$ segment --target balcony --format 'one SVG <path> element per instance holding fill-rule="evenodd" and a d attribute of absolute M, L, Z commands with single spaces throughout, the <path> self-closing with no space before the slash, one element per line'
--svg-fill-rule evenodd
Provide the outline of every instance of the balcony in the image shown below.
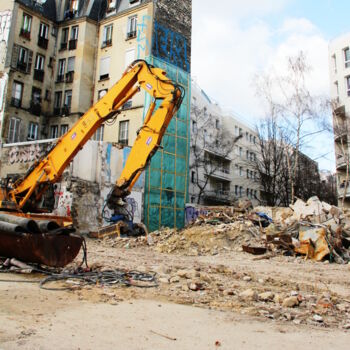
<path fill-rule="evenodd" d="M 55 107 L 53 111 L 54 116 L 58 116 L 62 115 L 62 109 L 58 107 Z"/>
<path fill-rule="evenodd" d="M 345 180 L 338 188 L 338 198 L 343 198 L 345 194 L 346 199 L 347 198 L 350 197 L 350 183 L 348 183 L 347 188 L 345 193 Z"/>
<path fill-rule="evenodd" d="M 21 106 L 21 99 L 16 98 L 12 97 L 11 100 L 11 106 L 18 108 L 22 107 Z"/>
<path fill-rule="evenodd" d="M 211 191 L 206 191 L 203 197 L 205 197 L 204 198 L 208 204 L 230 204 L 231 200 L 229 191 L 221 190 L 209 190 Z"/>
<path fill-rule="evenodd" d="M 346 168 L 347 162 L 347 158 L 346 160 L 347 156 L 345 155 L 337 155 L 336 158 L 336 164 L 337 170 L 345 170 Z"/>
<path fill-rule="evenodd" d="M 346 143 L 347 141 L 347 130 L 345 126 L 343 130 L 338 129 L 338 132 L 334 134 L 334 138 L 335 142 L 340 143 Z"/>
<path fill-rule="evenodd" d="M 219 158 L 223 159 L 227 161 L 231 161 L 231 160 L 228 156 L 228 155 L 220 153 L 220 152 L 217 147 L 213 147 L 207 144 L 204 148 L 204 151 L 210 155 L 212 155 L 216 157 L 217 158 Z"/>
<path fill-rule="evenodd" d="M 74 71 L 73 71 L 66 73 L 66 83 L 72 83 L 74 79 Z"/>
<path fill-rule="evenodd" d="M 62 42 L 60 46 L 60 51 L 63 51 L 67 49 L 67 44 L 68 46 L 67 42 Z"/>
<path fill-rule="evenodd" d="M 26 62 L 22 62 L 21 61 L 17 62 L 17 69 L 25 73 L 27 73 L 28 66 Z"/>
<path fill-rule="evenodd" d="M 64 74 L 62 75 L 58 75 L 57 78 L 56 83 L 59 83 L 64 82 L 65 78 Z"/>
<path fill-rule="evenodd" d="M 129 32 L 128 32 L 126 37 L 127 41 L 129 39 L 136 38 L 136 36 L 137 32 L 135 31 L 131 31 Z"/>
<path fill-rule="evenodd" d="M 75 50 L 77 46 L 77 39 L 71 39 L 73 40 L 69 40 L 69 50 Z"/>
<path fill-rule="evenodd" d="M 44 70 L 42 70 L 34 69 L 34 73 L 33 77 L 35 81 L 36 80 L 42 82 L 43 82 L 44 78 Z"/>
<path fill-rule="evenodd" d="M 20 36 L 28 40 L 30 40 L 30 31 L 26 30 L 22 28 L 20 31 Z"/>
<path fill-rule="evenodd" d="M 222 180 L 229 182 L 231 182 L 231 179 L 230 170 L 226 168 L 219 168 L 212 173 L 207 175 L 213 178 L 214 178 Z"/>
<path fill-rule="evenodd" d="M 112 46 L 112 39 L 109 39 L 104 41 L 103 40 L 101 48 L 105 48 L 106 47 Z"/>
<path fill-rule="evenodd" d="M 39 36 L 38 39 L 38 46 L 44 49 L 47 49 L 48 45 L 48 39 Z"/>
<path fill-rule="evenodd" d="M 33 115 L 40 116 L 41 114 L 41 104 L 37 102 L 31 101 L 30 106 L 30 111 Z"/>
<path fill-rule="evenodd" d="M 70 114 L 71 112 L 71 107 L 69 106 L 64 106 L 62 109 L 61 114 L 62 116 L 66 116 Z"/>

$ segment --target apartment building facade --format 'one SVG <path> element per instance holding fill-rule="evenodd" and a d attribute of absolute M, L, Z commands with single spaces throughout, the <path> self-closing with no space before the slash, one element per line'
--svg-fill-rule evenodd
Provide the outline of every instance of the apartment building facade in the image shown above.
<path fill-rule="evenodd" d="M 0 121 L 1 125 L 0 142 L 6 144 L 44 139 L 56 139 L 61 136 L 99 99 L 118 81 L 129 64 L 136 59 L 143 59 L 165 70 L 170 78 L 185 87 L 186 94 L 181 108 L 169 126 L 161 148 L 144 176 L 144 215 L 146 223 L 152 230 L 164 225 L 181 227 L 184 222 L 183 208 L 188 196 L 189 121 L 191 42 L 191 0 L 182 0 L 175 2 L 167 0 L 5 0 L 0 2 L 0 27 L 8 27 L 6 43 L 2 43 L 0 70 L 0 102 Z M 125 105 L 117 119 L 106 123 L 95 133 L 93 139 L 131 146 L 143 121 L 145 111 L 151 100 L 142 91 Z"/>
<path fill-rule="evenodd" d="M 344 201 L 344 206 L 350 207 L 350 191 L 349 160 L 350 114 L 350 32 L 331 41 L 329 47 L 329 64 L 331 97 L 333 101 L 333 124 L 335 152 L 338 202 L 340 206 Z"/>
<path fill-rule="evenodd" d="M 214 103 L 196 83 L 192 82 L 191 95 L 192 104 L 191 109 L 191 143 L 190 166 L 190 183 L 189 188 L 190 202 L 207 205 L 228 205 L 241 198 L 251 200 L 254 205 L 259 203 L 260 193 L 258 175 L 254 165 L 257 158 L 257 135 L 251 128 L 233 116 L 225 114 L 218 104 Z"/>

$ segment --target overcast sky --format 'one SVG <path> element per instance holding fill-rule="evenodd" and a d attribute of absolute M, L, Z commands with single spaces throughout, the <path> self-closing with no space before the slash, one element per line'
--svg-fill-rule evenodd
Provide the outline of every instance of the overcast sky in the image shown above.
<path fill-rule="evenodd" d="M 207 94 L 226 108 L 230 109 L 251 125 L 264 114 L 263 105 L 255 95 L 254 74 L 273 68 L 277 72 L 282 71 L 286 56 L 295 54 L 301 50 L 306 51 L 308 62 L 313 68 L 308 84 L 314 94 L 329 94 L 328 60 L 328 42 L 333 38 L 350 31 L 350 0 L 217 0 L 193 0 L 192 72 L 192 76 Z M 325 134 L 322 138 L 324 147 L 321 151 L 319 147 L 309 148 L 306 152 L 314 159 L 330 151 L 326 158 L 318 159 L 321 169 L 334 170 L 334 155 L 332 139 L 329 135 L 325 145 Z"/>

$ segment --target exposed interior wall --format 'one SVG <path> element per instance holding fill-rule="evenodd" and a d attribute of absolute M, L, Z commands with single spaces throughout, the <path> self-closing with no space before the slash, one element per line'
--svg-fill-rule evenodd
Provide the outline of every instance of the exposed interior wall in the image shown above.
<path fill-rule="evenodd" d="M 101 217 L 106 197 L 119 177 L 130 152 L 130 148 L 119 149 L 110 143 L 89 141 L 77 155 L 64 173 L 61 181 L 55 184 L 53 189 L 54 201 L 54 208 L 53 213 L 57 215 L 71 216 L 79 232 L 84 233 L 96 230 L 108 223 Z M 6 145 L 2 148 L 1 161 L 0 177 L 5 179 L 7 175 L 24 174 L 34 162 L 42 157 L 52 145 L 54 141 L 49 142 L 31 142 Z M 131 194 L 128 198 L 129 209 L 134 211 L 134 222 L 141 222 L 143 191 L 143 175 L 135 185 Z M 108 209 L 105 208 L 105 215 L 109 215 Z"/>

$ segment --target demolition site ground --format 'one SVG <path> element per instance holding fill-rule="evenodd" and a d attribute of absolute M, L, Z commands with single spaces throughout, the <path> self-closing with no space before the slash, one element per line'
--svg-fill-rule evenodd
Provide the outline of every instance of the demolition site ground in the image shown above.
<path fill-rule="evenodd" d="M 149 288 L 128 287 L 117 284 L 113 286 L 89 285 L 75 279 L 46 283 L 45 288 L 57 288 L 68 287 L 68 290 L 42 290 L 37 282 L 46 276 L 39 274 L 0 274 L 0 349 L 212 349 L 294 349 L 298 347 L 324 349 L 349 349 L 350 335 L 350 265 L 306 260 L 301 256 L 289 256 L 269 254 L 256 256 L 242 252 L 240 248 L 219 246 L 214 240 L 205 255 L 189 247 L 176 250 L 173 245 L 154 236 L 148 242 L 143 238 L 112 238 L 101 240 L 87 239 L 89 265 L 93 270 L 124 269 L 156 273 L 157 286 Z M 77 262 L 68 268 L 76 268 Z"/>

